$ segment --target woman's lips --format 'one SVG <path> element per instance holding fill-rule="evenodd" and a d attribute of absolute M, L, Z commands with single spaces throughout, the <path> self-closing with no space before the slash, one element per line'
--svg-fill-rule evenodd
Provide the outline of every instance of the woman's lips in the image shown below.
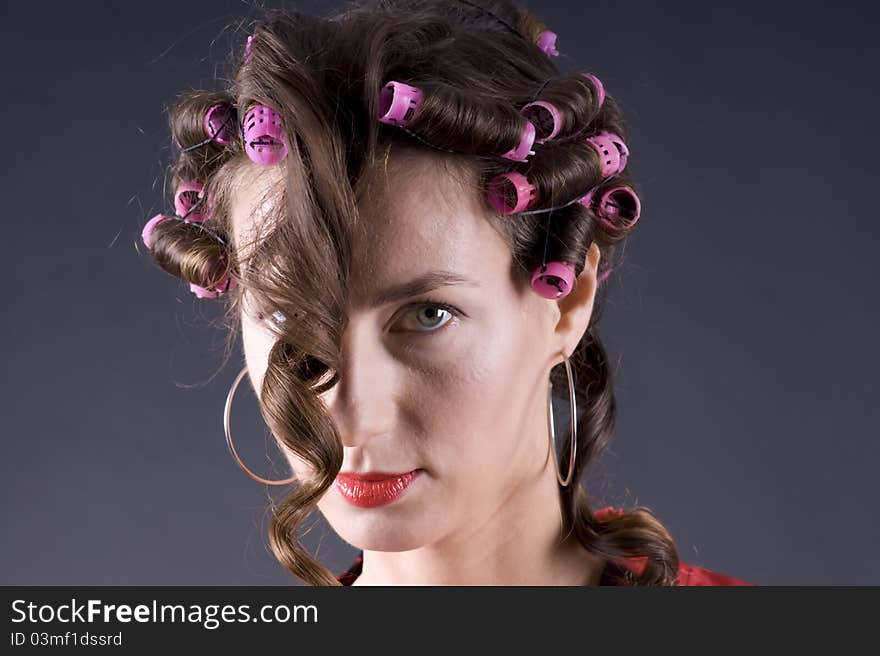
<path fill-rule="evenodd" d="M 344 499 L 353 505 L 366 508 L 376 507 L 390 503 L 400 496 L 406 489 L 412 481 L 422 470 L 417 469 L 401 474 L 393 474 L 374 472 L 369 472 L 364 474 L 346 473 L 340 473 L 334 483 Z"/>

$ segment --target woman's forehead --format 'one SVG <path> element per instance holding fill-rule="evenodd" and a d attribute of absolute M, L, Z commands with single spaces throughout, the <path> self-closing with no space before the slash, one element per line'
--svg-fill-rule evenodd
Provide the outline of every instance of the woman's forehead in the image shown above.
<path fill-rule="evenodd" d="M 477 176 L 471 170 L 442 166 L 435 157 L 407 157 L 398 159 L 387 175 L 382 172 L 383 184 L 371 184 L 359 203 L 359 233 L 353 254 L 352 281 L 353 301 L 371 298 L 376 292 L 437 272 L 450 273 L 464 279 L 482 281 L 498 274 L 502 276 L 508 272 L 512 256 L 506 243 L 497 232 L 490 219 L 491 212 L 477 188 Z"/>
<path fill-rule="evenodd" d="M 436 189 L 410 189 L 388 204 L 376 202 L 362 212 L 359 233 L 353 245 L 352 292 L 355 298 L 369 298 L 375 289 L 384 289 L 432 272 L 443 271 L 478 280 L 507 255 L 504 244 L 484 217 L 481 209 L 473 205 L 465 194 L 439 199 L 434 198 Z"/>
<path fill-rule="evenodd" d="M 229 217 L 235 248 L 241 248 L 258 238 L 258 232 L 266 233 L 277 216 L 277 204 L 282 195 L 284 180 L 282 167 L 243 166 L 236 174 L 236 180 L 229 198 Z"/>
<path fill-rule="evenodd" d="M 377 289 L 383 289 L 434 271 L 443 271 L 457 274 L 464 278 L 479 279 L 497 266 L 506 267 L 511 257 L 508 247 L 491 223 L 490 210 L 477 190 L 476 179 L 469 171 L 439 165 L 436 158 L 407 154 L 391 158 L 387 165 L 368 172 L 357 203 L 358 212 L 352 236 L 351 290 L 355 297 L 368 298 Z M 284 183 L 283 167 L 253 171 L 248 166 L 231 196 L 230 213 L 236 246 L 258 238 L 257 232 L 270 229 Z"/>

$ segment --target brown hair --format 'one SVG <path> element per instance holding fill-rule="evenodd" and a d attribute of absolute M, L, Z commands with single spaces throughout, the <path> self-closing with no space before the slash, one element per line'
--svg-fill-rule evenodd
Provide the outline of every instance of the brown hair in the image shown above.
<path fill-rule="evenodd" d="M 277 336 L 259 394 L 262 416 L 276 437 L 317 472 L 316 478 L 302 481 L 279 505 L 273 504 L 269 535 L 271 548 L 284 567 L 309 584 L 339 584 L 335 576 L 301 546 L 296 532 L 341 469 L 343 454 L 338 432 L 317 397 L 338 382 L 337 368 L 348 292 L 351 247 L 366 170 L 380 165 L 394 146 L 430 152 L 454 169 L 475 172 L 479 192 L 485 194 L 487 180 L 501 172 L 517 169 L 538 186 L 538 209 L 564 205 L 596 187 L 596 193 L 623 184 L 637 191 L 626 170 L 610 182 L 602 179 L 599 157 L 583 139 L 606 129 L 628 139 L 620 108 L 610 94 L 600 106 L 597 87 L 579 72 L 564 74 L 535 42 L 545 27 L 534 15 L 506 0 L 369 0 L 327 18 L 271 9 L 256 23 L 249 58 L 236 57 L 233 84 L 229 90 L 189 92 L 180 97 L 169 115 L 173 135 L 183 150 L 204 140 L 204 111 L 219 101 L 238 108 L 239 118 L 256 103 L 272 106 L 281 116 L 289 149 L 283 164 L 284 182 L 273 190 L 272 214 L 248 243 L 226 248 L 197 225 L 176 221 L 160 222 L 153 235 L 153 256 L 165 270 L 187 281 L 208 287 L 230 271 L 241 283 L 226 295 L 230 345 L 234 339 L 243 294 L 261 316 L 279 311 L 288 319 L 272 327 Z M 615 401 L 611 369 L 597 329 L 608 285 L 599 285 L 589 327 L 570 359 L 577 380 L 578 436 L 574 483 L 559 490 L 566 534 L 572 531 L 588 551 L 611 559 L 642 558 L 646 565 L 628 580 L 635 585 L 675 585 L 679 562 L 674 540 L 646 506 L 598 519 L 580 480 L 587 467 L 603 451 L 615 428 Z M 607 225 L 597 220 L 596 211 L 576 202 L 551 212 L 502 217 L 497 223 L 512 250 L 517 284 L 528 285 L 530 273 L 544 258 L 573 263 L 580 275 L 589 246 L 595 241 L 601 250 L 600 278 L 615 268 L 631 224 Z M 240 136 L 224 147 L 213 142 L 181 153 L 173 171 L 173 187 L 191 179 L 205 183 L 209 219 L 202 225 L 230 243 L 229 200 L 243 162 L 248 162 Z M 500 157 L 518 144 L 525 120 L 518 109 L 537 98 L 555 104 L 564 115 L 561 132 L 535 150 L 527 164 Z M 422 88 L 425 101 L 405 131 L 376 121 L 380 88 L 391 79 Z M 566 371 L 558 366 L 550 373 L 554 390 L 567 391 Z M 564 436 L 559 467 L 567 472 L 570 435 Z"/>

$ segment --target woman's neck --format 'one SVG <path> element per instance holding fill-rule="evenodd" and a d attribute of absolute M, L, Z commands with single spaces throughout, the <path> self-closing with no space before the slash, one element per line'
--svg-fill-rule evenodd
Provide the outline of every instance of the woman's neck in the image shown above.
<path fill-rule="evenodd" d="M 556 476 L 552 461 L 548 459 L 547 466 L 532 480 L 517 486 L 507 499 L 502 499 L 496 509 L 482 525 L 470 526 L 435 543 L 418 549 L 401 552 L 363 551 L 362 572 L 352 585 L 598 585 L 605 563 L 603 558 L 589 553 L 571 533 L 561 541 L 562 520 Z"/>

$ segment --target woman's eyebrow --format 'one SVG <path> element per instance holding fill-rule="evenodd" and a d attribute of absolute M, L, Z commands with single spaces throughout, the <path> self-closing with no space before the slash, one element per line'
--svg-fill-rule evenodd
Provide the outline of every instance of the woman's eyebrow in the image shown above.
<path fill-rule="evenodd" d="M 480 286 L 478 282 L 452 272 L 440 270 L 435 270 L 424 273 L 409 281 L 388 287 L 373 294 L 368 302 L 371 307 L 376 307 L 429 292 L 440 287 L 454 285 Z"/>

